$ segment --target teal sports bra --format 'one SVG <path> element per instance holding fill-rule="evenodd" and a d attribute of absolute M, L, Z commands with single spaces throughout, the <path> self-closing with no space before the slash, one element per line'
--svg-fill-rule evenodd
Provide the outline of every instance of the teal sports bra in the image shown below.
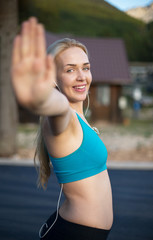
<path fill-rule="evenodd" d="M 65 183 L 72 182 L 84 179 L 95 175 L 107 169 L 106 163 L 107 159 L 107 150 L 104 144 L 97 134 L 88 124 L 83 121 L 81 117 L 77 114 L 78 119 L 82 128 L 83 134 L 83 138 L 82 142 L 80 146 L 77 150 L 66 156 L 61 158 L 53 158 L 50 154 L 49 157 L 53 166 L 53 168 L 59 182 L 60 183 Z"/>

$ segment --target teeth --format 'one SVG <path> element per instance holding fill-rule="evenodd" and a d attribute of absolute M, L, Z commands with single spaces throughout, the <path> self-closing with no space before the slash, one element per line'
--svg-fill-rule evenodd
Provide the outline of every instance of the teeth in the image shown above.
<path fill-rule="evenodd" d="M 81 89 L 85 88 L 85 86 L 79 86 L 81 87 L 76 87 L 74 88 Z"/>

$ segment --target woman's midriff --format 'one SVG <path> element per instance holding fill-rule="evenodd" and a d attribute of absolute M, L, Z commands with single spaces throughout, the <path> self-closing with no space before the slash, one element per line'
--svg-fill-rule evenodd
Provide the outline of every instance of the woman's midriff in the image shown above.
<path fill-rule="evenodd" d="M 66 199 L 60 208 L 59 213 L 61 217 L 68 221 L 87 226 L 103 229 L 110 229 L 112 225 L 113 219 L 112 195 L 111 187 L 109 178 L 107 170 L 91 177 L 82 180 L 64 184 L 63 190 L 65 195 Z"/>

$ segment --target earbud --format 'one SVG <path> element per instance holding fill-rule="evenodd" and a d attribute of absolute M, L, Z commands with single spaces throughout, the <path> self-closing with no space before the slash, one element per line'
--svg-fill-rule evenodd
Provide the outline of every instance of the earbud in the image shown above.
<path fill-rule="evenodd" d="M 54 82 L 54 83 L 57 89 L 61 92 L 60 88 L 59 87 L 55 81 Z"/>
<path fill-rule="evenodd" d="M 54 84 L 56 85 L 57 88 L 59 86 L 57 84 L 54 80 Z"/>

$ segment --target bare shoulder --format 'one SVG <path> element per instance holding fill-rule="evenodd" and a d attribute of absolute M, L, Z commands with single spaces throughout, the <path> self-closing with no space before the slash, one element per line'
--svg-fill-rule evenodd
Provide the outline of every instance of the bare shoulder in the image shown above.
<path fill-rule="evenodd" d="M 48 118 L 47 116 L 44 120 L 43 129 L 43 133 L 46 146 L 50 155 L 57 158 L 66 156 L 68 155 L 77 149 L 80 145 L 82 141 L 82 133 L 80 125 L 77 117 L 75 112 L 74 111 L 70 109 L 70 116 L 69 121 L 66 128 L 58 134 L 54 134 L 53 130 L 54 129 L 50 127 L 50 123 Z M 59 119 L 56 120 L 59 121 Z"/>

